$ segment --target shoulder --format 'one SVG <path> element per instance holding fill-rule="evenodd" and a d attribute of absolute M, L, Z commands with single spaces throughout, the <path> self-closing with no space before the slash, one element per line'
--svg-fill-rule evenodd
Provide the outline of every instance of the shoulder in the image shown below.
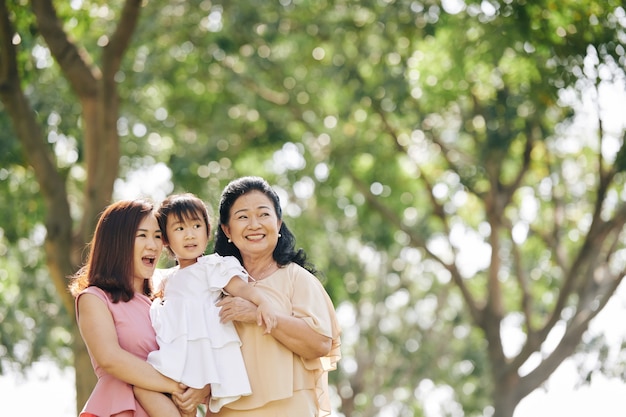
<path fill-rule="evenodd" d="M 86 294 L 92 295 L 106 302 L 109 300 L 109 295 L 105 291 L 98 287 L 94 286 L 89 286 L 80 292 L 76 298 L 77 302 L 80 297 Z"/>
<path fill-rule="evenodd" d="M 282 269 L 285 269 L 287 273 L 291 276 L 298 277 L 304 279 L 312 279 L 317 280 L 317 277 L 303 267 L 294 262 L 290 262 L 290 263 L 282 267 Z"/>
<path fill-rule="evenodd" d="M 231 256 L 223 256 L 213 253 L 211 254 L 203 255 L 197 259 L 197 263 L 200 264 L 217 264 L 225 262 L 226 258 L 231 258 Z"/>
<path fill-rule="evenodd" d="M 169 277 L 170 277 L 179 270 L 179 265 L 172 267 L 164 269 L 160 268 L 156 268 L 151 279 L 153 288 L 157 289 L 162 288 Z"/>
<path fill-rule="evenodd" d="M 233 266 L 240 267 L 241 265 L 238 259 L 234 256 L 229 255 L 225 256 L 220 255 L 215 253 L 211 253 L 213 254 L 205 255 L 198 259 L 198 263 L 199 262 L 207 263 L 215 265 L 225 265 L 230 267 Z"/>
<path fill-rule="evenodd" d="M 309 271 L 303 267 L 293 262 L 291 262 L 281 268 L 284 272 L 289 278 L 293 285 L 298 286 L 305 286 L 311 288 L 315 288 L 322 287 L 321 283 L 317 277 Z"/>
<path fill-rule="evenodd" d="M 158 281 L 165 279 L 173 274 L 179 269 L 178 265 L 168 268 L 159 268 L 155 269 L 155 270 L 152 277 L 153 282 Z"/>
<path fill-rule="evenodd" d="M 203 268 L 208 268 L 213 271 L 220 271 L 218 272 L 229 276 L 238 275 L 247 277 L 247 274 L 238 259 L 233 256 L 223 256 L 216 254 L 211 254 L 200 257 L 195 265 L 198 265 Z"/>
<path fill-rule="evenodd" d="M 81 291 L 77 296 L 75 300 L 76 317 L 79 318 L 79 312 L 86 313 L 100 311 L 103 309 L 109 309 L 111 302 L 108 294 L 103 290 L 98 287 L 90 286 Z"/>

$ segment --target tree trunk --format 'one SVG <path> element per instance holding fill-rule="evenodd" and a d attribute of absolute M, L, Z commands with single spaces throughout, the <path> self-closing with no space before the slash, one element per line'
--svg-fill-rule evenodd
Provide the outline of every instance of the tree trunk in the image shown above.
<path fill-rule="evenodd" d="M 17 58 L 17 45 L 12 44 L 15 32 L 5 0 L 0 0 L 0 97 L 14 126 L 29 165 L 33 170 L 41 189 L 42 197 L 46 210 L 46 238 L 45 249 L 48 268 L 52 279 L 66 311 L 74 316 L 74 302 L 67 289 L 67 277 L 72 274 L 82 262 L 83 248 L 90 238 L 96 223 L 98 214 L 110 202 L 114 181 L 118 174 L 119 158 L 119 138 L 117 132 L 117 123 L 119 108 L 119 98 L 115 77 L 135 29 L 141 10 L 142 0 L 126 0 L 121 10 L 118 25 L 103 48 L 101 69 L 93 66 L 85 51 L 81 50 L 64 31 L 64 25 L 57 15 L 52 0 L 41 0 L 31 3 L 39 31 L 82 106 L 82 117 L 84 125 L 84 135 L 85 169 L 87 174 L 80 226 L 74 231 L 64 174 L 58 170 L 54 154 L 48 145 L 45 135 L 23 90 Z M 76 383 L 77 410 L 82 409 L 96 382 L 89 355 L 75 323 L 72 329 Z"/>
<path fill-rule="evenodd" d="M 518 403 L 518 402 L 512 400 L 510 395 L 507 396 L 503 395 L 494 399 L 494 413 L 492 417 L 513 417 L 515 409 Z"/>

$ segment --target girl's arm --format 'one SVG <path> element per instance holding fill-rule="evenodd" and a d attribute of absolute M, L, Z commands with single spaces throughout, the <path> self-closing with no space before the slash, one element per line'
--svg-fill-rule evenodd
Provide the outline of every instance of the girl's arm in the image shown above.
<path fill-rule="evenodd" d="M 93 294 L 82 294 L 78 301 L 78 325 L 83 339 L 95 361 L 109 374 L 131 385 L 153 391 L 171 393 L 179 393 L 183 392 L 176 381 L 166 377 L 154 369 L 150 364 L 125 350 L 120 347 L 112 315 L 103 301 Z"/>
<path fill-rule="evenodd" d="M 277 322 L 276 313 L 272 310 L 270 301 L 266 296 L 253 285 L 249 284 L 235 275 L 224 288 L 225 291 L 231 295 L 243 298 L 257 305 L 256 314 L 256 320 L 258 325 L 260 326 L 265 322 L 265 333 L 271 333 L 272 329 L 276 326 Z"/>

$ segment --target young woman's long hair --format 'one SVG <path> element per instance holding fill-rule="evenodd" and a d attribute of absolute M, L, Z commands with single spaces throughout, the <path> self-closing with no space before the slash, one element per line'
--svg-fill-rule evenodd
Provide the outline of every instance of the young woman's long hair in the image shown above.
<path fill-rule="evenodd" d="M 72 278 L 69 288 L 72 295 L 76 296 L 84 289 L 90 286 L 96 286 L 110 294 L 111 300 L 115 303 L 119 301 L 128 301 L 134 297 L 133 278 L 134 267 L 133 262 L 134 247 L 136 232 L 143 219 L 154 212 L 154 205 L 148 200 L 124 200 L 110 204 L 100 216 L 92 239 L 88 246 L 90 250 L 86 263 Z M 145 279 L 143 293 L 149 296 L 151 292 L 150 279 Z"/>

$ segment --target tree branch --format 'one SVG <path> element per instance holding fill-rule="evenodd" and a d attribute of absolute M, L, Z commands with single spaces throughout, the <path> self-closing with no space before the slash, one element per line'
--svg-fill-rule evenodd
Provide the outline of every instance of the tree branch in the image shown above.
<path fill-rule="evenodd" d="M 38 29 L 45 40 L 52 54 L 64 73 L 72 88 L 79 98 L 96 96 L 96 85 L 95 81 L 100 78 L 100 74 L 97 68 L 91 68 L 88 63 L 90 60 L 86 51 L 78 48 L 70 39 L 62 28 L 62 24 L 57 15 L 56 10 L 51 0 L 35 0 L 31 2 L 33 11 L 36 17 Z"/>
<path fill-rule="evenodd" d="M 407 234 L 415 247 L 421 248 L 433 259 L 442 265 L 445 269 L 449 271 L 454 282 L 460 290 L 470 313 L 473 319 L 476 323 L 480 323 L 483 317 L 481 308 L 473 297 L 469 289 L 466 285 L 454 262 L 448 263 L 428 249 L 426 242 L 413 230 L 406 226 L 400 217 L 381 202 L 379 198 L 371 193 L 368 187 L 360 179 L 356 178 L 352 172 L 349 172 L 350 177 L 358 190 L 363 194 L 370 205 L 385 218 L 389 220 L 400 230 Z"/>

